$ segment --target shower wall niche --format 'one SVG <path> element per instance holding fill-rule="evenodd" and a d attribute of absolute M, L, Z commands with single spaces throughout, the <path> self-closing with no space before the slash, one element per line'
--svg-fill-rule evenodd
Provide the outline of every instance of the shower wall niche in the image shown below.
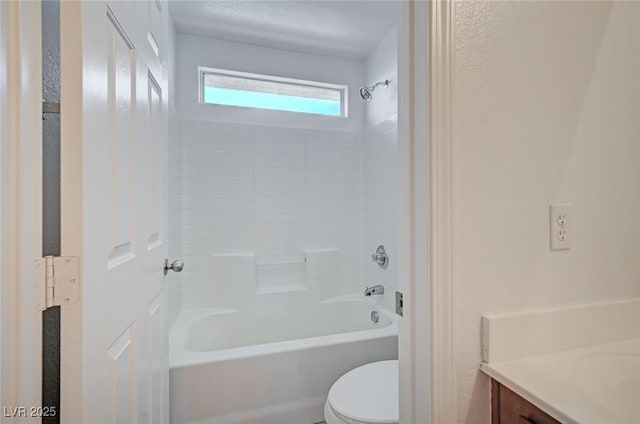
<path fill-rule="evenodd" d="M 379 177 L 396 174 L 395 134 L 388 118 L 395 114 L 395 80 L 387 90 L 377 90 L 369 105 L 359 98 L 358 88 L 366 83 L 365 68 L 372 74 L 380 59 L 371 62 L 313 55 L 212 39 L 198 36 L 178 34 L 176 43 L 178 133 L 172 143 L 171 188 L 175 194 L 171 212 L 171 226 L 175 249 L 173 256 L 184 258 L 185 268 L 170 299 L 174 317 L 180 310 L 203 308 L 244 308 L 256 302 L 280 302 L 281 307 L 306 295 L 323 299 L 346 294 L 361 293 L 366 285 L 382 283 L 395 287 L 395 268 L 391 268 L 383 275 L 375 273 L 377 268 L 368 258 L 379 244 L 388 244 L 395 255 L 395 220 L 381 223 L 395 218 L 395 178 L 383 182 L 373 176 L 373 167 L 393 167 L 379 172 Z M 199 104 L 197 72 L 199 66 L 348 85 L 348 118 L 328 117 Z M 371 146 L 365 147 L 376 132 L 367 131 L 367 108 L 379 100 L 378 107 L 392 108 L 375 128 L 384 130 Z M 392 34 L 385 43 L 394 45 L 383 64 L 395 72 L 395 39 Z M 389 157 L 380 158 L 373 149 Z M 370 226 L 365 237 L 365 225 Z"/>

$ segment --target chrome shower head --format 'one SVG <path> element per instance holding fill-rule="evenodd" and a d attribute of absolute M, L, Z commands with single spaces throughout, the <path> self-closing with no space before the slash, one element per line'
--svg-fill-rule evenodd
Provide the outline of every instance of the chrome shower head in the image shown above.
<path fill-rule="evenodd" d="M 370 101 L 372 97 L 371 90 L 367 87 L 361 87 L 360 90 L 360 94 L 363 100 L 367 101 L 368 102 Z"/>
<path fill-rule="evenodd" d="M 383 80 L 385 81 L 380 81 L 375 83 L 374 85 L 367 87 L 361 87 L 359 91 L 362 98 L 364 100 L 368 102 L 372 99 L 372 92 L 379 86 L 383 84 L 384 88 L 388 88 L 389 82 L 389 80 Z"/>

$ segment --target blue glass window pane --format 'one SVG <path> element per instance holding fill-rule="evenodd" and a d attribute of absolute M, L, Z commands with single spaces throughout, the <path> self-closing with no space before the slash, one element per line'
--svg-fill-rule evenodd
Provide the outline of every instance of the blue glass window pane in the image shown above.
<path fill-rule="evenodd" d="M 341 116 L 341 105 L 339 101 L 298 97 L 278 94 L 209 87 L 204 87 L 204 103 L 234 106 L 258 108 L 264 109 L 308 113 L 335 116 Z"/>

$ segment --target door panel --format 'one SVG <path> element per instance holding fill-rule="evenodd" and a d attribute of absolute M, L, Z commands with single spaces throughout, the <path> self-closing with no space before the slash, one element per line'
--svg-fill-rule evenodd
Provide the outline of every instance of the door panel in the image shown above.
<path fill-rule="evenodd" d="M 162 265 L 167 253 L 166 228 L 166 147 L 167 121 L 163 89 L 166 85 L 162 63 L 149 44 L 149 11 L 145 2 L 62 2 L 61 9 L 64 31 L 61 37 L 63 82 L 62 109 L 76 111 L 72 119 L 63 115 L 63 158 L 77 158 L 69 165 L 78 175 L 63 176 L 63 255 L 68 248 L 82 258 L 82 304 L 63 311 L 62 364 L 62 422 L 103 423 L 108 416 L 111 423 L 166 423 L 168 398 L 168 353 L 166 329 L 166 285 Z M 80 92 L 73 93 L 72 80 L 66 83 L 72 95 L 65 97 L 65 76 L 77 71 L 82 75 Z M 82 44 L 72 40 L 71 28 L 81 28 Z M 77 358 L 81 364 L 81 373 L 73 372 L 78 362 L 65 361 L 64 357 Z M 82 225 L 74 225 L 69 216 L 77 215 L 80 208 Z M 79 393 L 82 402 L 72 398 L 71 393 Z"/>
<path fill-rule="evenodd" d="M 107 349 L 110 388 L 109 407 L 109 424 L 131 423 L 135 422 L 135 408 L 136 384 L 135 355 L 134 328 L 130 327 Z"/>
<path fill-rule="evenodd" d="M 161 307 L 162 301 L 160 294 L 149 306 L 150 332 L 150 339 L 149 343 L 151 355 L 150 382 L 151 386 L 149 411 L 150 409 L 149 423 L 162 422 L 166 422 L 163 412 L 163 397 L 165 386 L 168 382 L 163 371 L 169 365 L 162 363 L 164 355 L 153 355 L 153 352 L 162 352 L 165 348 L 166 341 L 164 325 L 165 320 L 164 315 L 164 309 Z"/>
<path fill-rule="evenodd" d="M 112 269 L 135 257 L 133 228 L 135 223 L 135 174 L 136 168 L 135 143 L 136 135 L 134 126 L 135 96 L 135 48 L 124 30 L 118 23 L 114 15 L 109 11 L 107 19 L 110 27 L 108 53 L 108 90 L 107 94 L 108 110 L 107 121 L 110 128 L 110 163 L 108 179 L 110 183 L 108 211 L 110 215 L 111 245 L 107 268 Z"/>
<path fill-rule="evenodd" d="M 147 175 L 147 190 L 149 194 L 149 210 L 156 211 L 160 206 L 160 200 L 161 196 L 160 189 L 161 185 L 160 176 L 160 153 L 159 149 L 162 147 L 159 142 L 161 137 L 160 130 L 162 124 L 161 95 L 161 89 L 149 69 L 147 75 L 148 128 L 149 128 L 149 136 L 146 144 L 147 150 L 144 155 L 150 160 Z M 162 243 L 160 231 L 160 217 L 154 213 L 147 222 L 148 228 L 148 241 L 147 248 L 150 250 L 160 247 Z"/>

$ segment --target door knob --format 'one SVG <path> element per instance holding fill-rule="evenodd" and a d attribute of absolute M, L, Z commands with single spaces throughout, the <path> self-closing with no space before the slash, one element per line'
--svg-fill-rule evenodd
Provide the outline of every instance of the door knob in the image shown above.
<path fill-rule="evenodd" d="M 174 260 L 170 265 L 168 259 L 165 259 L 164 264 L 164 275 L 168 274 L 169 270 L 171 270 L 175 272 L 180 272 L 184 269 L 184 265 L 183 261 L 179 260 Z"/>

